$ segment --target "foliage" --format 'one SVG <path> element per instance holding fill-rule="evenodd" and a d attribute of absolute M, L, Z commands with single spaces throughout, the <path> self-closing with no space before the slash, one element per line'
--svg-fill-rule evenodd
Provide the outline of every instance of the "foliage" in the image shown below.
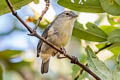
<path fill-rule="evenodd" d="M 59 0 L 58 3 L 59 4 L 62 6 L 63 6 L 70 9 L 82 12 L 86 12 L 99 13 L 104 13 L 104 11 L 110 14 L 115 15 L 120 15 L 120 5 L 116 4 L 119 3 L 119 0 L 116 0 L 116 2 L 113 0 L 74 0 L 74 2 L 73 2 L 70 0 L 63 0 L 65 1 Z"/>

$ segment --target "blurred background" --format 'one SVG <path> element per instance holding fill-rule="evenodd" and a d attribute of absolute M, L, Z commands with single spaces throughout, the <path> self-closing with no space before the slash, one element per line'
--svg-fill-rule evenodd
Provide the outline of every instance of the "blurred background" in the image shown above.
<path fill-rule="evenodd" d="M 78 66 L 74 65 L 72 65 L 68 59 L 63 59 L 59 60 L 55 57 L 52 57 L 50 63 L 50 68 L 48 73 L 43 75 L 42 76 L 40 72 L 41 66 L 41 59 L 36 57 L 36 47 L 39 40 L 36 37 L 28 36 L 29 33 L 23 25 L 10 13 L 8 13 L 0 16 L 0 62 L 1 68 L 0 70 L 3 71 L 3 80 L 72 80 L 79 71 L 80 70 L 81 70 Z M 17 10 L 19 16 L 32 28 L 35 26 L 36 21 L 40 15 L 45 6 L 45 4 L 44 0 L 40 0 L 40 4 L 36 4 L 32 2 L 29 4 L 25 6 L 21 7 L 21 9 Z M 84 49 L 84 48 L 86 45 L 85 41 L 83 40 L 76 39 L 75 37 L 72 37 L 71 40 L 66 47 L 68 54 L 73 55 L 78 57 L 80 62 L 84 64 L 86 63 L 86 53 Z M 51 22 L 52 22 L 57 15 L 67 9 L 64 8 L 60 6 L 53 0 L 51 0 L 50 7 L 46 14 L 44 16 L 39 26 L 38 32 L 41 36 L 41 34 L 46 26 Z M 86 13 L 81 12 L 81 13 L 75 12 L 79 14 L 79 16 L 77 20 L 84 25 L 88 22 L 90 22 L 95 23 L 95 24 L 100 26 L 103 25 L 110 25 L 107 20 L 106 14 Z M 114 55 L 110 52 L 106 50 L 103 54 L 100 55 L 98 55 L 100 59 L 104 61 L 106 60 L 106 64 L 112 66 L 108 66 L 111 68 L 114 66 L 114 62 L 112 60 L 112 65 L 110 64 L 108 63 L 111 63 L 110 60 L 107 60 L 108 58 L 112 58 L 110 57 Z M 84 73 L 80 76 L 79 80 L 90 80 L 86 77 L 90 76 L 85 72 L 82 72 Z M 94 45 L 98 43 L 92 42 L 88 44 L 90 44 L 94 51 L 95 51 L 99 50 Z M 105 57 L 104 55 L 108 54 Z"/>

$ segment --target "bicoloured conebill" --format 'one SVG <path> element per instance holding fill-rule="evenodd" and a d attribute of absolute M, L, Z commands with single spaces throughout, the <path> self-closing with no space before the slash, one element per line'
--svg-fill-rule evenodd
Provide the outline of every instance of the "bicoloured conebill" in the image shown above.
<path fill-rule="evenodd" d="M 48 41 L 55 45 L 56 46 L 62 48 L 60 47 L 65 47 L 68 41 L 71 37 L 74 24 L 75 21 L 77 16 L 79 16 L 74 13 L 75 12 L 69 11 L 65 11 L 63 12 L 57 16 L 55 20 L 50 24 L 48 26 L 44 31 L 42 35 L 42 37 L 43 37 Z M 37 55 L 38 57 L 40 52 L 40 56 L 42 60 L 41 71 L 42 75 L 43 73 L 47 73 L 48 71 L 50 58 L 51 56 L 55 56 L 57 53 L 58 55 L 57 51 L 45 43 L 44 43 L 41 41 L 39 41 L 37 48 Z"/>

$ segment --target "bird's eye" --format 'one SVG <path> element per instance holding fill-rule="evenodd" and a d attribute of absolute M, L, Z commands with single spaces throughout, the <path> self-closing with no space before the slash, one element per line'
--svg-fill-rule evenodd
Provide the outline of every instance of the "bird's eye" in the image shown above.
<path fill-rule="evenodd" d="M 69 13 L 66 13 L 66 15 L 69 15 Z"/>

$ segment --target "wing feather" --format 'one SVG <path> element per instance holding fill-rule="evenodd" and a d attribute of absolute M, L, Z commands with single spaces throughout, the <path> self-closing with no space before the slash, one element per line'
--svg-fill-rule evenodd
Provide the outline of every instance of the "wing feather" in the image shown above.
<path fill-rule="evenodd" d="M 47 39 L 48 35 L 48 32 L 51 27 L 53 23 L 52 23 L 43 31 L 42 36 L 43 38 Z M 41 48 L 43 43 L 43 41 L 39 40 L 37 47 L 37 57 L 39 57 L 39 53 L 41 52 Z"/>

